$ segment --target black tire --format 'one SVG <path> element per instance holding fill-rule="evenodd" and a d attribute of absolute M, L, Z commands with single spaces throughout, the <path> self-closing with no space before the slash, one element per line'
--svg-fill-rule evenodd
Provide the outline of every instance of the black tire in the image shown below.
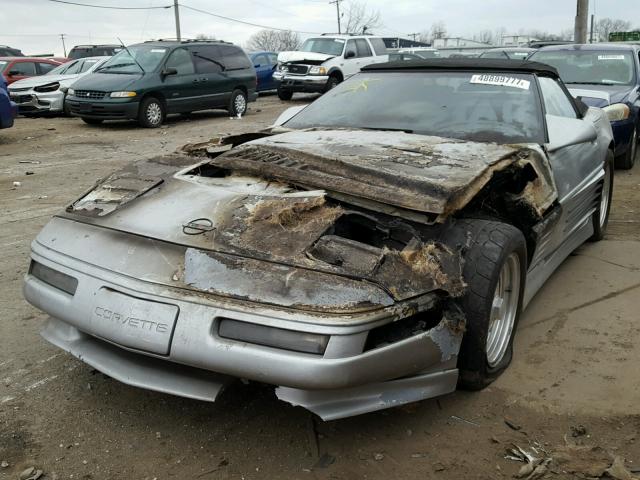
<path fill-rule="evenodd" d="M 625 170 L 631 169 L 634 165 L 637 154 L 638 147 L 638 143 L 639 139 L 637 133 L 637 127 L 634 127 L 631 143 L 626 153 L 615 158 L 615 168 Z"/>
<path fill-rule="evenodd" d="M 463 277 L 467 285 L 465 294 L 457 300 L 467 320 L 466 328 L 458 358 L 459 384 L 463 389 L 479 390 L 493 382 L 510 364 L 513 352 L 513 341 L 521 312 L 527 265 L 526 242 L 523 233 L 512 225 L 493 220 L 477 219 L 459 219 L 446 235 L 448 244 L 454 241 L 456 245 L 465 245 Z M 513 255 L 519 262 L 519 284 L 515 316 L 509 338 L 503 355 L 494 361 L 494 366 L 489 365 L 487 354 L 487 341 L 491 312 L 497 285 L 503 267 Z"/>
<path fill-rule="evenodd" d="M 165 120 L 166 114 L 165 108 L 163 102 L 157 98 L 152 96 L 144 98 L 139 107 L 138 120 L 139 125 L 146 128 L 159 128 Z"/>
<path fill-rule="evenodd" d="M 280 100 L 287 101 L 291 100 L 293 96 L 293 91 L 285 89 L 279 87 L 277 91 L 278 96 Z"/>
<path fill-rule="evenodd" d="M 231 116 L 242 116 L 246 114 L 247 110 L 247 96 L 244 91 L 239 89 L 235 89 L 232 93 L 229 104 L 228 110 Z"/>
<path fill-rule="evenodd" d="M 102 124 L 103 120 L 104 119 L 89 118 L 85 117 L 81 117 L 84 122 L 90 125 L 98 125 Z"/>
<path fill-rule="evenodd" d="M 63 107 L 62 112 L 63 116 L 67 117 L 71 117 L 71 113 L 68 105 L 66 101 L 66 94 L 63 100 Z"/>
<path fill-rule="evenodd" d="M 608 151 L 607 157 L 605 163 L 605 176 L 603 184 L 603 188 L 598 206 L 592 217 L 592 221 L 594 232 L 592 236 L 589 240 L 593 242 L 598 241 L 603 239 L 605 235 L 608 223 L 612 198 L 614 181 L 614 176 L 613 172 L 614 168 L 614 157 L 612 151 Z M 602 195 L 607 194 L 607 201 L 605 206 L 606 210 L 603 218 L 601 215 L 603 205 L 602 202 Z M 608 188 L 605 188 L 605 182 L 608 183 Z"/>
<path fill-rule="evenodd" d="M 330 76 L 325 87 L 325 92 L 331 90 L 337 86 L 341 82 L 340 78 L 334 75 L 333 75 L 331 76 Z"/>

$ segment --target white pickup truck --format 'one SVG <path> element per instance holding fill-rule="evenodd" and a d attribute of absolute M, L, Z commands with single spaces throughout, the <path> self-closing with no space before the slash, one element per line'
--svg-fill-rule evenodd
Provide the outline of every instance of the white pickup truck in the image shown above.
<path fill-rule="evenodd" d="M 278 67 L 272 77 L 279 82 L 278 95 L 281 100 L 290 100 L 295 92 L 316 92 L 323 93 L 357 72 L 363 67 L 370 64 L 386 62 L 389 58 L 387 50 L 382 38 L 366 35 L 359 36 L 351 35 L 329 35 L 325 34 L 320 37 L 310 38 L 305 41 L 300 51 L 286 51 L 278 54 Z"/>

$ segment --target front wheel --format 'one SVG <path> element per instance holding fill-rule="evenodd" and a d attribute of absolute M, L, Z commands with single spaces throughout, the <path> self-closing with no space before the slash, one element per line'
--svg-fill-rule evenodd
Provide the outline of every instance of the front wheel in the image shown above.
<path fill-rule="evenodd" d="M 336 87 L 339 83 L 341 83 L 339 78 L 335 76 L 331 76 L 328 80 L 326 85 L 325 88 L 325 92 L 331 90 Z"/>
<path fill-rule="evenodd" d="M 620 156 L 615 159 L 615 167 L 620 169 L 627 170 L 632 168 L 635 162 L 637 151 L 638 144 L 637 127 L 634 127 L 631 137 L 629 146 L 626 153 Z"/>
<path fill-rule="evenodd" d="M 614 159 L 612 151 L 608 151 L 604 167 L 605 173 L 598 207 L 592 217 L 592 223 L 594 232 L 589 241 L 598 241 L 603 239 L 607 228 L 610 210 L 613 188 L 614 174 L 613 176 L 614 164 Z"/>
<path fill-rule="evenodd" d="M 165 117 L 165 111 L 163 103 L 158 99 L 154 97 L 147 97 L 140 104 L 138 116 L 138 123 L 145 128 L 157 128 L 161 126 Z"/>
<path fill-rule="evenodd" d="M 511 225 L 497 221 L 480 219 L 461 219 L 454 228 L 464 243 L 468 242 L 463 272 L 463 276 L 467 286 L 464 296 L 459 301 L 467 320 L 465 333 L 462 342 L 458 359 L 461 387 L 473 390 L 481 389 L 493 382 L 510 364 L 513 351 L 513 341 L 520 315 L 526 276 L 527 255 L 525 239 L 521 231 Z"/>
<path fill-rule="evenodd" d="M 277 93 L 280 100 L 287 101 L 291 100 L 293 95 L 293 91 L 281 88 L 278 88 Z"/>
<path fill-rule="evenodd" d="M 232 92 L 228 109 L 229 113 L 233 116 L 242 116 L 246 114 L 247 108 L 247 96 L 241 89 L 237 89 Z"/>

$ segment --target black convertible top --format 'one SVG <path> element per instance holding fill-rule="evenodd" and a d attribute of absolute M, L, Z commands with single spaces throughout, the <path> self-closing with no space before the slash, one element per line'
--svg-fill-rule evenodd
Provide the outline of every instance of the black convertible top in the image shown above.
<path fill-rule="evenodd" d="M 468 58 L 441 58 L 439 59 L 409 60 L 388 62 L 368 65 L 362 68 L 362 71 L 401 70 L 453 70 L 476 71 L 505 72 L 514 72 L 531 73 L 558 78 L 559 74 L 555 68 L 546 64 L 526 60 L 504 59 Z"/>

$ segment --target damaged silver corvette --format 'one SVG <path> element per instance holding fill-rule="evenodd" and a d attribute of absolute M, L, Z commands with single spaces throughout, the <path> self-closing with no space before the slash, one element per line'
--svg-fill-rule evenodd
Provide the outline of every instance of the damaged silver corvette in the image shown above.
<path fill-rule="evenodd" d="M 369 66 L 305 108 L 285 113 L 276 126 L 264 131 L 185 146 L 180 153 L 138 162 L 102 180 L 46 225 L 32 244 L 31 263 L 24 285 L 25 299 L 51 316 L 42 332 L 45 339 L 114 378 L 131 385 L 213 402 L 224 387 L 238 378 L 275 385 L 278 398 L 332 420 L 449 393 L 458 385 L 476 390 L 492 382 L 511 362 L 513 339 L 521 310 L 569 253 L 585 241 L 601 239 L 606 228 L 612 189 L 613 142 L 610 124 L 603 112 L 573 100 L 551 66 L 515 61 L 435 60 Z"/>

